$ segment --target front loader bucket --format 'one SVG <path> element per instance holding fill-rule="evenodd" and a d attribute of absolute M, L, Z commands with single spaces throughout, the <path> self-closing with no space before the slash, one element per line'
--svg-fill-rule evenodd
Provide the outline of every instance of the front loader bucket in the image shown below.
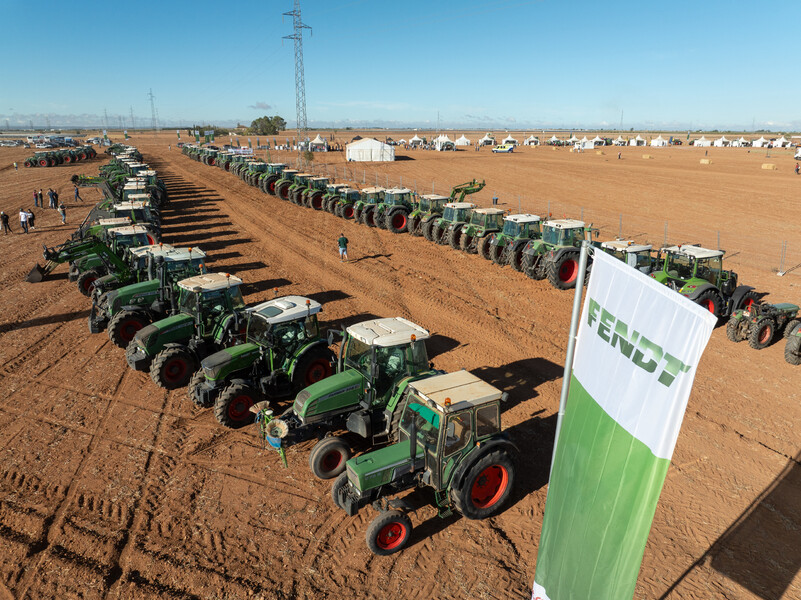
<path fill-rule="evenodd" d="M 44 267 L 40 267 L 38 262 L 30 272 L 26 278 L 26 281 L 32 283 L 37 283 L 42 281 L 54 268 L 55 264 L 50 261 L 47 261 Z"/>

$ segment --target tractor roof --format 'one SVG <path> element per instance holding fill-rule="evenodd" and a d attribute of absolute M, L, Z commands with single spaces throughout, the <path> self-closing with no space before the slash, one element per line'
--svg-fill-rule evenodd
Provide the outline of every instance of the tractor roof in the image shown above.
<path fill-rule="evenodd" d="M 255 306 L 249 311 L 262 318 L 271 324 L 281 323 L 305 318 L 309 315 L 313 315 L 319 313 L 322 309 L 321 304 L 314 300 L 300 296 L 287 296 L 266 301 Z"/>
<path fill-rule="evenodd" d="M 505 220 L 517 223 L 522 223 L 537 222 L 541 221 L 541 217 L 531 214 L 514 214 L 506 217 L 503 219 Z"/>
<path fill-rule="evenodd" d="M 724 252 L 723 250 L 712 250 L 694 245 L 680 245 L 664 248 L 662 249 L 668 252 L 683 254 L 699 259 L 718 257 L 723 256 Z"/>
<path fill-rule="evenodd" d="M 471 209 L 476 208 L 475 204 L 467 202 L 452 202 L 444 204 L 447 207 L 458 209 Z"/>
<path fill-rule="evenodd" d="M 120 227 L 109 229 L 108 232 L 113 235 L 132 235 L 146 233 L 150 231 L 142 225 L 129 225 L 131 226 Z"/>
<path fill-rule="evenodd" d="M 297 177 L 313 177 L 313 174 L 311 173 L 304 173 L 298 172 L 294 175 Z"/>
<path fill-rule="evenodd" d="M 143 176 L 147 177 L 150 176 L 154 176 L 157 174 L 155 170 L 151 169 L 147 169 L 145 170 L 137 172 L 139 176 Z"/>
<path fill-rule="evenodd" d="M 312 181 L 328 181 L 328 178 L 326 177 L 312 177 Z"/>
<path fill-rule="evenodd" d="M 128 202 L 150 202 L 150 195 L 143 193 L 137 193 L 135 194 L 128 194 Z"/>
<path fill-rule="evenodd" d="M 371 346 L 387 347 L 410 343 L 411 335 L 415 335 L 417 340 L 427 340 L 430 336 L 428 331 L 413 323 L 400 317 L 394 318 L 385 318 L 366 321 L 348 327 L 347 331 L 350 335 Z"/>
<path fill-rule="evenodd" d="M 209 274 L 193 276 L 179 281 L 178 285 L 184 289 L 190 291 L 199 291 L 208 292 L 241 285 L 243 280 L 235 276 L 223 273 L 209 273 Z"/>
<path fill-rule="evenodd" d="M 450 198 L 448 197 L 436 194 L 428 194 L 426 195 L 422 195 L 421 198 L 425 198 L 425 199 L 433 201 L 440 200 L 447 200 Z"/>
<path fill-rule="evenodd" d="M 420 396 L 434 404 L 435 408 L 445 413 L 457 411 L 499 400 L 502 396 L 502 391 L 464 369 L 456 372 L 431 377 L 413 382 L 409 384 Z"/>
<path fill-rule="evenodd" d="M 173 246 L 166 244 L 155 244 L 151 245 L 147 245 L 127 249 L 132 255 L 139 256 L 143 256 L 150 253 L 157 254 L 163 254 L 169 250 L 173 249 Z"/>
<path fill-rule="evenodd" d="M 287 165 L 283 163 L 269 163 L 269 166 L 274 167 L 286 167 Z"/>
<path fill-rule="evenodd" d="M 285 174 L 295 174 L 299 173 L 299 171 L 292 169 L 286 169 L 282 172 Z"/>
<path fill-rule="evenodd" d="M 340 193 L 347 193 L 354 192 L 359 193 L 359 190 L 349 187 L 345 186 L 340 189 L 339 190 Z"/>
<path fill-rule="evenodd" d="M 407 188 L 391 188 L 385 190 L 385 193 L 390 194 L 400 194 L 411 193 L 411 190 Z"/>
<path fill-rule="evenodd" d="M 166 261 L 171 262 L 187 261 L 206 258 L 206 253 L 200 249 L 195 247 L 187 248 L 175 248 L 171 246 L 166 245 L 162 248 L 158 248 L 152 252 L 154 257 L 159 256 L 163 257 Z"/>
<path fill-rule="evenodd" d="M 131 221 L 130 217 L 103 218 L 97 220 L 97 224 L 103 226 L 117 226 L 130 225 Z"/>
<path fill-rule="evenodd" d="M 113 208 L 117 210 L 127 210 L 143 208 L 148 205 L 146 203 L 139 201 L 128 201 L 124 202 L 120 202 L 113 205 Z"/>
<path fill-rule="evenodd" d="M 601 243 L 602 248 L 629 253 L 633 253 L 650 250 L 653 246 L 649 245 L 636 244 L 631 240 L 615 240 L 613 241 L 606 241 Z"/>
<path fill-rule="evenodd" d="M 346 184 L 338 183 L 329 183 L 328 186 L 333 188 L 338 189 L 346 188 L 347 186 Z"/>
<path fill-rule="evenodd" d="M 142 180 L 128 180 L 124 185 L 124 189 L 128 190 L 131 189 L 145 189 L 146 183 Z"/>
<path fill-rule="evenodd" d="M 505 214 L 505 211 L 501 209 L 491 208 L 478 208 L 474 210 L 474 213 L 484 214 L 488 215 Z"/>
<path fill-rule="evenodd" d="M 545 224 L 552 227 L 559 229 L 563 229 L 584 228 L 586 224 L 582 221 L 573 219 L 559 219 L 555 220 L 548 220 Z"/>
<path fill-rule="evenodd" d="M 361 189 L 362 194 L 363 193 L 377 193 L 385 191 L 385 188 L 381 187 L 367 187 Z"/>

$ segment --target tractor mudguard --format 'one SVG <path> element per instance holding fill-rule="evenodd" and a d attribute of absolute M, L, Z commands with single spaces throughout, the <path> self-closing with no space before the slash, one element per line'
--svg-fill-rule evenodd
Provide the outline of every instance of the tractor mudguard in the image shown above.
<path fill-rule="evenodd" d="M 360 411 L 351 413 L 348 417 L 346 423 L 346 429 L 364 439 L 367 439 L 372 436 L 372 420 L 370 412 L 366 410 L 362 410 Z"/>
<path fill-rule="evenodd" d="M 706 282 L 699 285 L 695 288 L 690 290 L 686 290 L 687 285 L 679 290 L 680 293 L 689 299 L 694 301 L 702 293 L 710 289 L 712 289 L 720 295 L 720 292 L 716 286 L 710 283 Z"/>
<path fill-rule="evenodd" d="M 327 349 L 330 345 L 328 341 L 323 339 L 319 339 L 307 345 L 298 353 L 287 372 L 290 379 L 294 376 L 294 370 L 296 366 L 301 360 L 310 350 L 315 349 L 321 346 Z M 341 332 L 335 331 L 335 335 Z M 329 338 L 331 334 L 329 330 Z"/>
<path fill-rule="evenodd" d="M 533 240 L 528 242 L 527 242 L 523 250 L 523 255 L 537 255 L 541 253 L 540 249 L 542 245 L 540 244 L 536 244 Z"/>
<path fill-rule="evenodd" d="M 731 297 L 730 302 L 732 307 L 738 307 L 740 301 L 746 293 L 754 289 L 752 286 L 744 285 L 739 285 L 734 291 Z"/>
<path fill-rule="evenodd" d="M 578 254 L 580 252 L 579 248 L 570 246 L 566 247 L 555 248 L 553 251 L 553 255 L 552 260 L 556 262 L 566 253 L 570 252 Z"/>
<path fill-rule="evenodd" d="M 505 432 L 501 432 L 500 434 L 489 440 L 482 442 L 480 446 L 460 463 L 454 472 L 448 487 L 454 489 L 460 488 L 471 466 L 491 451 L 498 449 L 505 449 L 513 460 L 515 454 L 520 452 L 519 448 L 510 440 Z"/>

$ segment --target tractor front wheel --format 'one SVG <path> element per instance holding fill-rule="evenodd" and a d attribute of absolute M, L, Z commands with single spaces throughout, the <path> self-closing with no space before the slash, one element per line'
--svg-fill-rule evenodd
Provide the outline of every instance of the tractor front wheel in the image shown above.
<path fill-rule="evenodd" d="M 351 454 L 349 445 L 340 437 L 332 436 L 318 441 L 312 449 L 309 458 L 309 464 L 314 476 L 320 479 L 329 479 L 339 476 L 345 469 L 345 465 Z"/>
<path fill-rule="evenodd" d="M 389 213 L 385 216 L 385 226 L 390 232 L 398 234 L 407 232 L 409 229 L 409 224 L 408 211 L 401 209 L 396 210 L 396 211 Z"/>
<path fill-rule="evenodd" d="M 790 335 L 787 339 L 784 356 L 787 363 L 794 365 L 798 365 L 801 364 L 801 338 L 797 335 Z"/>
<path fill-rule="evenodd" d="M 515 473 L 515 468 L 511 458 L 505 450 L 495 450 L 478 460 L 470 469 L 462 484 L 453 495 L 453 500 L 460 513 L 469 519 L 483 519 L 491 516 L 499 510 L 511 494 L 514 485 Z"/>
<path fill-rule="evenodd" d="M 100 275 L 95 269 L 90 269 L 80 275 L 77 280 L 77 284 L 80 292 L 87 297 L 91 297 L 92 290 L 94 281 L 100 277 Z"/>
<path fill-rule="evenodd" d="M 793 332 L 793 330 L 801 324 L 801 320 L 796 319 L 792 319 L 785 325 L 783 333 L 783 338 L 788 338 Z"/>
<path fill-rule="evenodd" d="M 738 318 L 732 317 L 727 324 L 726 330 L 727 338 L 731 341 L 737 343 L 746 339 L 747 335 L 749 321 L 745 318 Z"/>
<path fill-rule="evenodd" d="M 486 260 L 490 260 L 491 238 L 494 237 L 494 234 L 490 236 L 485 236 L 478 241 L 477 246 L 477 251 L 480 256 Z"/>
<path fill-rule="evenodd" d="M 698 296 L 695 300 L 696 303 L 707 310 L 715 316 L 719 318 L 720 314 L 721 301 L 719 296 L 713 289 L 709 289 Z"/>
<path fill-rule="evenodd" d="M 372 553 L 381 556 L 390 555 L 403 549 L 408 543 L 412 529 L 411 520 L 407 515 L 399 511 L 393 510 L 383 512 L 371 522 L 366 534 L 367 546 Z"/>
<path fill-rule="evenodd" d="M 407 230 L 411 235 L 420 237 L 422 234 L 421 223 L 421 219 L 419 215 L 410 217 L 407 225 Z"/>
<path fill-rule="evenodd" d="M 204 397 L 200 395 L 199 390 L 200 386 L 205 382 L 205 375 L 202 369 L 198 369 L 192 376 L 188 385 L 187 391 L 190 399 L 197 408 L 209 408 L 211 404 L 204 401 Z"/>
<path fill-rule="evenodd" d="M 760 317 L 751 329 L 748 338 L 751 348 L 759 350 L 768 346 L 774 337 L 775 329 L 775 322 L 769 317 Z"/>
<path fill-rule="evenodd" d="M 346 489 L 348 482 L 347 472 L 342 472 L 336 479 L 331 489 L 331 493 L 333 501 L 335 506 L 344 510 L 344 506 L 340 502 L 339 498 L 342 490 Z"/>
<path fill-rule="evenodd" d="M 187 386 L 193 374 L 199 366 L 195 356 L 186 348 L 182 346 L 165 347 L 154 359 L 150 368 L 150 376 L 155 384 L 169 390 Z"/>
<path fill-rule="evenodd" d="M 146 315 L 141 312 L 122 310 L 115 315 L 110 321 L 108 327 L 108 337 L 113 344 L 120 348 L 126 348 L 133 339 L 137 331 L 148 325 L 151 321 Z"/>
<path fill-rule="evenodd" d="M 262 394 L 251 386 L 244 383 L 231 383 L 216 399 L 214 405 L 215 416 L 221 425 L 231 428 L 239 428 L 251 424 L 256 416 L 250 411 L 250 407 L 264 399 Z"/>
<path fill-rule="evenodd" d="M 557 289 L 564 290 L 574 288 L 579 275 L 578 270 L 578 252 L 565 252 L 555 261 L 551 260 L 547 261 L 547 276 L 551 284 Z"/>

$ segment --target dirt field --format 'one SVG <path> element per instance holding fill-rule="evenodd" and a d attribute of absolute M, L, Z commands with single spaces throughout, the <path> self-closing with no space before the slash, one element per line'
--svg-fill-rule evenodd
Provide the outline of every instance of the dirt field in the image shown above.
<path fill-rule="evenodd" d="M 519 462 L 519 486 L 511 504 L 500 516 L 480 522 L 455 517 L 440 521 L 431 507 L 415 512 L 411 547 L 391 557 L 373 557 L 363 543 L 372 508 L 351 519 L 332 505 L 329 483 L 313 479 L 307 465 L 309 443 L 288 450 L 289 469 L 283 469 L 276 454 L 262 449 L 254 427 L 236 431 L 220 428 L 210 410 L 195 410 L 183 391 L 164 392 L 143 375 L 127 368 L 123 354 L 102 335 L 87 333 L 88 302 L 66 278 L 66 265 L 41 284 L 24 283 L 25 275 L 41 257 L 41 246 L 62 243 L 101 194 L 82 189 L 83 203 L 74 205 L 70 175 L 96 172 L 105 159 L 52 168 L 12 170 L 31 151 L 0 147 L 0 208 L 10 214 L 15 235 L 0 236 L 0 270 L 5 286 L 0 296 L 0 600 L 7 598 L 286 598 L 529 598 L 544 506 L 572 295 L 487 261 L 411 237 L 368 228 L 282 202 L 224 172 L 180 155 L 174 133 L 131 139 L 166 182 L 173 202 L 164 210 L 163 237 L 169 244 L 198 246 L 211 254 L 210 268 L 238 274 L 247 282 L 248 303 L 297 292 L 324 302 L 324 325 L 334 328 L 376 316 L 404 316 L 434 333 L 428 349 L 438 369 L 468 369 L 511 393 L 502 420 L 523 453 Z M 761 352 L 730 343 L 719 326 L 702 361 L 646 550 L 635 597 L 639 599 L 801 599 L 801 411 L 798 369 L 783 362 L 783 339 Z M 801 216 L 792 152 L 709 148 L 710 165 L 700 165 L 705 148 L 628 148 L 582 153 L 543 147 L 495 156 L 486 149 L 455 152 L 397 151 L 404 159 L 385 165 L 345 163 L 343 153 L 316 154 L 317 171 L 342 176 L 343 166 L 357 182 L 402 184 L 440 193 L 474 177 L 487 180 L 487 188 L 470 199 L 487 206 L 496 194 L 505 209 L 585 218 L 602 228 L 601 240 L 621 234 L 659 245 L 666 241 L 717 245 L 717 231 L 742 282 L 753 285 L 771 301 L 801 302 L 801 269 L 777 278 L 782 241 L 789 241 L 787 268 L 801 261 L 796 232 Z M 69 227 L 61 227 L 55 210 L 37 210 L 37 230 L 19 236 L 18 208 L 31 206 L 32 189 L 56 187 L 67 204 Z M 334 247 L 340 230 L 351 240 L 351 263 L 340 264 Z M 776 163 L 778 170 L 761 170 L 762 163 Z M 273 152 L 274 162 L 293 157 Z"/>

